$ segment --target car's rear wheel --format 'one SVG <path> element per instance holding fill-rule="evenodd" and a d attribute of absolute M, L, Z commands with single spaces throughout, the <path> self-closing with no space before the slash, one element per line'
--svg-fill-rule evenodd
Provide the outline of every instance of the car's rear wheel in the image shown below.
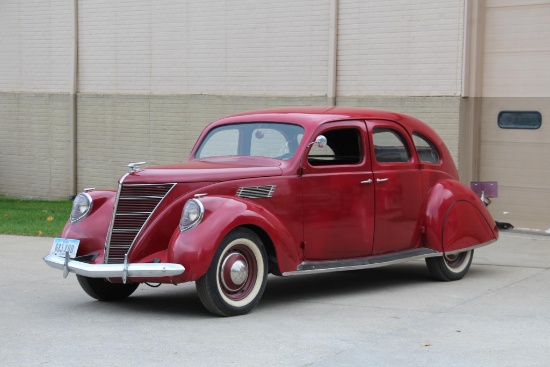
<path fill-rule="evenodd" d="M 254 308 L 259 301 L 264 291 L 267 277 L 267 258 L 265 249 L 261 240 L 253 231 L 243 228 L 239 228 L 227 235 L 222 241 L 218 248 L 211 264 L 206 274 L 196 281 L 196 286 L 201 302 L 212 313 L 221 316 L 233 316 L 245 314 Z"/>
<path fill-rule="evenodd" d="M 473 254 L 474 250 L 468 250 L 460 253 L 428 258 L 425 259 L 428 268 L 433 277 L 442 281 L 452 281 L 461 279 L 465 276 L 469 269 L 473 258 Z"/>
<path fill-rule="evenodd" d="M 130 283 L 126 284 L 118 283 L 111 283 L 102 278 L 91 278 L 79 275 L 77 275 L 77 280 L 84 291 L 91 297 L 101 301 L 115 301 L 124 299 L 128 297 L 136 290 L 140 283 Z"/>

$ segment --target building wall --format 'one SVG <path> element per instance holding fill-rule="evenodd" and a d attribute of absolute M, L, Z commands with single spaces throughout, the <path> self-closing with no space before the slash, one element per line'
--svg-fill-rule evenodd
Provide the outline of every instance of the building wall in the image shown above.
<path fill-rule="evenodd" d="M 487 0 L 485 12 L 485 38 L 483 74 L 483 85 L 480 124 L 480 179 L 499 182 L 499 197 L 494 200 L 490 208 L 496 219 L 512 223 L 517 228 L 550 233 L 550 212 L 547 207 L 550 200 L 550 165 L 547 158 L 550 153 L 550 129 L 548 118 L 550 114 L 550 44 L 550 1 L 532 0 Z M 498 127 L 497 120 L 499 112 L 504 110 L 520 110 L 539 111 L 542 115 L 542 125 L 538 130 L 502 129 Z"/>
<path fill-rule="evenodd" d="M 461 96 L 464 22 L 464 1 L 458 0 L 437 1 L 429 0 L 410 1 L 406 0 L 375 0 L 340 1 L 338 60 L 338 96 L 374 96 Z"/>
<path fill-rule="evenodd" d="M 1 0 L 0 6 L 0 195 L 50 198 L 67 196 L 69 191 L 67 172 L 69 144 L 69 99 L 71 60 L 71 28 L 72 10 L 70 2 L 59 0 Z"/>
<path fill-rule="evenodd" d="M 66 197 L 70 191 L 70 186 L 67 173 L 69 162 L 68 149 L 69 113 L 69 95 L 60 93 L 30 92 L 0 92 L 0 195 L 19 197 L 34 197 L 45 198 Z"/>
<path fill-rule="evenodd" d="M 294 105 L 324 105 L 329 103 L 331 0 L 231 1 L 212 0 L 201 2 L 174 0 L 102 1 L 79 2 L 78 94 L 77 103 L 77 187 L 115 188 L 117 178 L 127 170 L 125 164 L 138 161 L 158 164 L 185 159 L 199 133 L 206 124 L 226 114 L 250 109 Z M 425 120 L 439 132 L 457 159 L 461 85 L 464 0 L 412 1 L 407 0 L 377 1 L 340 0 L 338 8 L 336 104 L 367 106 L 405 112 Z M 39 150 L 33 156 L 50 157 L 42 160 L 40 168 L 52 172 L 44 190 L 22 189 L 26 184 L 25 173 L 39 168 L 33 159 L 7 154 L 1 147 L 0 168 L 2 172 L 15 166 L 25 167 L 20 174 L 2 175 L 0 195 L 63 197 L 71 194 L 67 169 L 64 178 L 56 167 L 64 167 L 70 163 L 65 154 L 69 149 L 68 120 L 70 116 L 70 88 L 72 8 L 60 1 L 14 1 L 0 4 L 0 16 L 9 19 L 8 23 L 0 22 L 1 32 L 8 26 L 16 29 L 0 42 L 9 43 L 10 53 L 0 53 L 0 73 L 13 75 L 0 83 L 0 104 L 6 107 L 0 119 L 0 129 L 28 124 L 27 129 L 45 125 L 35 116 L 47 117 L 59 137 L 35 137 L 29 145 L 55 147 L 49 155 Z M 24 96 L 38 96 L 52 103 L 34 103 Z M 41 70 L 40 77 L 32 77 L 34 70 Z M 24 55 L 32 52 L 32 60 Z"/>
<path fill-rule="evenodd" d="M 290 0 L 227 1 L 223 0 L 195 1 L 143 1 L 127 0 L 117 1 L 104 0 L 82 3 L 79 9 L 80 44 L 79 55 L 79 92 L 92 93 L 184 94 L 297 96 L 326 95 L 329 2 L 313 0 L 294 1 Z"/>

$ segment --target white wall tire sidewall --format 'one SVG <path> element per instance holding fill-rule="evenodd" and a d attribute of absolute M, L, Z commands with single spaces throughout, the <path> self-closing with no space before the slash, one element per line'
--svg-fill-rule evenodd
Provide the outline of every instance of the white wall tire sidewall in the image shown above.
<path fill-rule="evenodd" d="M 459 267 L 453 267 L 449 266 L 444 256 L 443 261 L 443 262 L 445 266 L 448 271 L 455 274 L 459 274 L 466 270 L 467 269 L 470 263 L 471 258 L 473 253 L 472 250 L 468 250 L 470 251 L 466 251 L 465 256 L 462 262 Z"/>
<path fill-rule="evenodd" d="M 262 287 L 263 280 L 265 269 L 262 254 L 257 244 L 250 240 L 245 238 L 239 238 L 232 241 L 225 247 L 218 260 L 216 268 L 216 284 L 219 295 L 224 302 L 232 307 L 239 308 L 248 306 L 258 295 Z M 255 257 L 257 269 L 257 274 L 253 289 L 251 291 L 245 298 L 236 301 L 228 298 L 224 293 L 222 287 L 224 287 L 220 284 L 219 273 L 220 267 L 226 253 L 236 245 L 243 245 L 249 248 Z"/>

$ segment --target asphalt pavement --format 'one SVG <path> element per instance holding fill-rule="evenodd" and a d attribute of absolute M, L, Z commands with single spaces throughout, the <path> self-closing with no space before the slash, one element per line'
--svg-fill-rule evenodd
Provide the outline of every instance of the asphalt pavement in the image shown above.
<path fill-rule="evenodd" d="M 0 236 L 0 365 L 5 366 L 366 366 L 550 366 L 550 237 L 503 232 L 499 241 L 476 251 L 470 272 L 461 281 L 446 283 L 431 280 L 423 260 L 369 270 L 285 278 L 270 276 L 264 296 L 259 305 L 248 315 L 230 318 L 213 317 L 202 308 L 193 284 L 152 288 L 143 285 L 126 301 L 115 303 L 106 303 L 93 300 L 82 291 L 73 273 L 64 279 L 61 271 L 48 267 L 41 258 L 49 252 L 53 238 Z"/>

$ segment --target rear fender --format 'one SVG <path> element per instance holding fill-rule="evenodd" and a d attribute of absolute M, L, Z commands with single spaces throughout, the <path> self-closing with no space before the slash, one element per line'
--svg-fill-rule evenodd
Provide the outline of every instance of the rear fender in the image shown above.
<path fill-rule="evenodd" d="M 433 187 L 428 196 L 426 207 L 424 245 L 440 252 L 453 252 L 490 243 L 498 239 L 498 230 L 495 222 L 487 209 L 471 189 L 457 181 L 448 179 L 440 181 Z"/>
<path fill-rule="evenodd" d="M 197 280 L 206 273 L 218 247 L 224 237 L 234 229 L 240 226 L 254 226 L 262 228 L 270 238 L 274 246 L 280 271 L 282 272 L 294 270 L 301 261 L 301 253 L 296 241 L 283 223 L 275 216 L 260 205 L 245 199 L 223 196 L 209 196 L 200 198 L 205 210 L 204 216 L 199 225 L 185 232 L 180 232 L 179 227 L 174 233 L 170 241 L 167 256 L 167 262 L 182 264 L 186 269 L 184 274 L 172 278 L 173 283 L 179 283 Z"/>

